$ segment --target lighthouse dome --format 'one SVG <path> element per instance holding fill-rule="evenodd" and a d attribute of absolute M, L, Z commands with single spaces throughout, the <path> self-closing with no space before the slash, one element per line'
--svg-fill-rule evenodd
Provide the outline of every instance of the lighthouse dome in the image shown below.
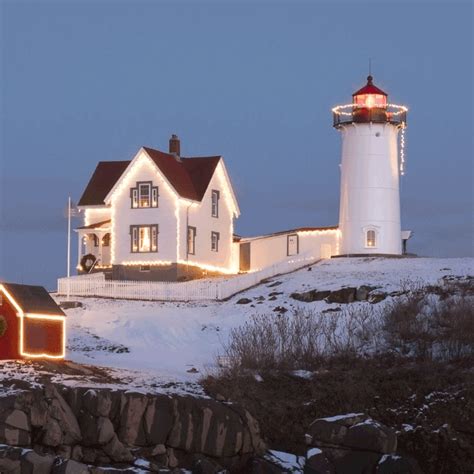
<path fill-rule="evenodd" d="M 360 107 L 365 107 L 369 108 L 376 107 L 382 107 L 382 108 L 387 106 L 387 94 L 382 90 L 373 84 L 373 78 L 370 74 L 367 78 L 367 83 L 365 86 L 353 93 L 353 104 L 354 104 Z"/>

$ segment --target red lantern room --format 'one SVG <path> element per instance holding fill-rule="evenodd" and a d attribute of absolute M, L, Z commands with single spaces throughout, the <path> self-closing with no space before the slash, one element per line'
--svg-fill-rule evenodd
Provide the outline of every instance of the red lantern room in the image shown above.
<path fill-rule="evenodd" d="M 373 84 L 373 78 L 370 74 L 367 78 L 367 84 L 352 95 L 353 99 L 353 104 L 359 107 L 367 108 L 371 108 L 375 107 L 380 108 L 387 108 L 387 94 L 382 90 L 377 87 Z"/>

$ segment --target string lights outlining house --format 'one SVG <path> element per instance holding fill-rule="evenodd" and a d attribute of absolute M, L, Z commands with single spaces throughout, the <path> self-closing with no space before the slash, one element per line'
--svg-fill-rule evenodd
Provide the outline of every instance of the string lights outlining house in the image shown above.
<path fill-rule="evenodd" d="M 298 228 L 250 238 L 237 237 L 234 233 L 234 220 L 240 216 L 239 206 L 222 156 L 200 157 L 181 157 L 180 140 L 175 134 L 170 138 L 168 152 L 142 147 L 131 161 L 99 162 L 78 204 L 84 212 L 84 225 L 75 230 L 79 233 L 78 268 L 80 273 L 104 271 L 110 278 L 128 280 L 159 280 L 178 281 L 213 274 L 231 274 L 261 269 L 277 263 L 303 256 L 326 258 L 343 255 L 402 255 L 402 235 L 400 221 L 399 175 L 403 174 L 405 163 L 403 145 L 399 152 L 398 141 L 404 142 L 404 130 L 406 126 L 406 107 L 388 103 L 388 95 L 373 84 L 373 78 L 369 76 L 366 86 L 354 93 L 351 104 L 334 107 L 333 112 L 334 126 L 342 134 L 340 209 L 338 226 Z M 405 243 L 410 233 L 404 232 Z"/>
<path fill-rule="evenodd" d="M 61 359 L 65 358 L 66 330 L 65 313 L 62 311 L 43 287 L 9 283 L 0 283 L 0 359 L 21 359 L 38 358 Z"/>

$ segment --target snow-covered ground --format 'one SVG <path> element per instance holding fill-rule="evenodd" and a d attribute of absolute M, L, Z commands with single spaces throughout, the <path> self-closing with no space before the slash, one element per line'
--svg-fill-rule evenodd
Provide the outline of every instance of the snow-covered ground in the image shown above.
<path fill-rule="evenodd" d="M 216 355 L 222 352 L 222 345 L 227 339 L 232 328 L 243 325 L 253 314 L 272 314 L 277 306 L 290 310 L 303 307 L 319 311 L 335 306 L 322 301 L 310 303 L 298 302 L 289 297 L 290 293 L 311 290 L 338 289 L 345 286 L 374 285 L 387 292 L 399 290 L 409 281 L 419 284 L 433 284 L 446 275 L 464 276 L 474 274 L 474 258 L 416 258 L 396 259 L 374 258 L 341 258 L 324 261 L 312 267 L 311 272 L 306 268 L 291 274 L 276 277 L 261 285 L 239 294 L 225 302 L 195 303 L 172 303 L 82 298 L 83 308 L 67 310 L 68 340 L 68 358 L 76 362 L 119 368 L 140 372 L 143 377 L 158 377 L 161 381 L 194 382 L 214 368 Z M 236 304 L 240 298 L 249 298 L 253 302 L 248 304 Z"/>

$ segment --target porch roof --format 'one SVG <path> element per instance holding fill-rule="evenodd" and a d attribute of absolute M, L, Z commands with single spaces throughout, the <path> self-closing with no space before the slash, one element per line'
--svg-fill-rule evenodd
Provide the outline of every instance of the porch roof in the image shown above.
<path fill-rule="evenodd" d="M 104 229 L 108 227 L 111 222 L 111 219 L 107 219 L 109 220 L 106 220 L 95 223 L 85 226 L 78 227 L 77 230 L 87 230 L 100 229 Z"/>

